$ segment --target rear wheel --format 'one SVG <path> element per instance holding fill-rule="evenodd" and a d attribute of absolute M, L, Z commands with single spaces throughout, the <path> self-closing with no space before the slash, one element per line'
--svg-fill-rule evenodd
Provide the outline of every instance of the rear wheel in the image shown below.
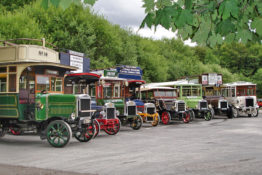
<path fill-rule="evenodd" d="M 184 123 L 189 123 L 190 121 L 190 113 L 191 112 L 187 111 L 186 112 L 181 115 L 183 115 L 182 119 Z"/>
<path fill-rule="evenodd" d="M 65 122 L 61 120 L 55 120 L 48 124 L 46 131 L 46 134 L 48 142 L 54 147 L 63 147 L 67 144 L 68 144 L 72 136 L 72 131 L 69 125 Z"/>
<path fill-rule="evenodd" d="M 139 116 L 135 116 L 132 121 L 130 125 L 132 129 L 137 130 L 139 130 L 141 127 L 143 123 L 143 121 L 141 117 L 142 116 L 137 115 Z"/>
<path fill-rule="evenodd" d="M 162 123 L 166 125 L 169 124 L 170 120 L 170 113 L 166 111 L 162 113 L 161 117 Z"/>
<path fill-rule="evenodd" d="M 95 128 L 94 124 L 86 124 L 86 125 L 77 131 L 74 136 L 75 136 L 76 139 L 80 142 L 87 142 L 93 138 L 95 132 Z"/>
<path fill-rule="evenodd" d="M 93 121 L 95 128 L 95 132 L 93 138 L 97 138 L 96 137 L 100 132 L 100 126 L 99 122 L 95 119 Z"/>
<path fill-rule="evenodd" d="M 190 121 L 193 122 L 191 121 L 195 120 L 195 114 L 193 110 L 189 110 L 188 112 L 190 113 Z"/>
<path fill-rule="evenodd" d="M 109 135 L 114 135 L 118 133 L 120 129 L 120 124 L 121 126 L 120 121 L 119 119 L 115 119 L 112 125 L 111 123 L 109 127 L 108 125 L 104 131 Z"/>

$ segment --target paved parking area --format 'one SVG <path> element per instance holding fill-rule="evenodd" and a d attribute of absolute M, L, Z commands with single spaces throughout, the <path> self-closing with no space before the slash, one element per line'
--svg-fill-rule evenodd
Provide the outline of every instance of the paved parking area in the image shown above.
<path fill-rule="evenodd" d="M 148 124 L 140 130 L 135 131 L 127 127 L 122 127 L 121 131 L 115 136 L 106 135 L 103 131 L 95 140 L 87 143 L 80 143 L 73 138 L 68 146 L 61 149 L 51 147 L 46 140 L 42 142 L 38 136 L 15 136 L 7 135 L 0 140 L 0 174 L 23 174 L 21 173 L 30 174 L 33 170 L 34 174 L 82 174 L 144 174 L 208 174 L 253 174 L 262 175 L 262 113 L 256 118 L 251 118 L 245 117 L 233 119 L 228 119 L 225 117 L 219 117 L 210 121 L 204 121 L 200 119 L 194 122 L 187 124 L 176 122 L 169 125 L 161 125 L 156 127 L 152 127 Z M 12 170 L 8 171 L 8 167 L 12 167 Z M 47 172 L 42 169 L 49 169 Z"/>

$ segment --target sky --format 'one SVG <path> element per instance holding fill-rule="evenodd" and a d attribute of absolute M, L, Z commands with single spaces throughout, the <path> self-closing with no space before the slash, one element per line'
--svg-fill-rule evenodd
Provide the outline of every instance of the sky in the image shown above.
<path fill-rule="evenodd" d="M 154 28 L 151 29 L 147 28 L 148 27 L 138 30 L 141 23 L 146 15 L 143 6 L 142 8 L 143 4 L 142 0 L 98 0 L 93 7 L 94 12 L 102 15 L 109 21 L 113 24 L 117 24 L 121 26 L 123 28 L 129 28 L 135 33 L 141 36 L 156 39 L 169 38 L 169 39 L 173 38 L 177 38 L 175 33 L 171 31 L 167 30 L 160 26 L 158 26 L 156 31 L 154 31 Z M 189 41 L 185 41 L 185 44 L 190 45 L 194 45 Z"/>

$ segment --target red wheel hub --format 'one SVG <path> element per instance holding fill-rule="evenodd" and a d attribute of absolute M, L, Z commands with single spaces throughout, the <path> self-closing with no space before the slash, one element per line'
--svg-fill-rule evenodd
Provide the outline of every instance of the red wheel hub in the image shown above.
<path fill-rule="evenodd" d="M 168 112 L 163 112 L 161 117 L 163 125 L 164 124 L 168 124 L 170 119 L 169 120 L 169 116 Z"/>
<path fill-rule="evenodd" d="M 189 112 L 185 112 L 185 117 L 183 117 L 183 121 L 184 123 L 188 123 L 190 120 L 190 113 Z"/>

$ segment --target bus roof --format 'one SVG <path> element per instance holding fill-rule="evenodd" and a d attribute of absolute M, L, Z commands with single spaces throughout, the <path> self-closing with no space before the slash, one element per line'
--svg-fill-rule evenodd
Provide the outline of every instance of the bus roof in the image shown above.
<path fill-rule="evenodd" d="M 154 83 L 149 83 L 148 86 L 155 86 L 159 87 L 162 86 L 160 87 L 167 86 L 177 86 L 182 85 L 187 86 L 185 85 L 192 86 L 201 86 L 201 84 L 197 84 L 192 82 L 190 82 L 187 80 L 179 80 L 177 81 L 164 82 Z"/>
<path fill-rule="evenodd" d="M 250 86 L 251 85 L 255 86 L 257 85 L 251 82 L 239 81 L 238 81 L 236 82 L 235 82 L 224 84 L 226 87 L 239 86 Z"/>

